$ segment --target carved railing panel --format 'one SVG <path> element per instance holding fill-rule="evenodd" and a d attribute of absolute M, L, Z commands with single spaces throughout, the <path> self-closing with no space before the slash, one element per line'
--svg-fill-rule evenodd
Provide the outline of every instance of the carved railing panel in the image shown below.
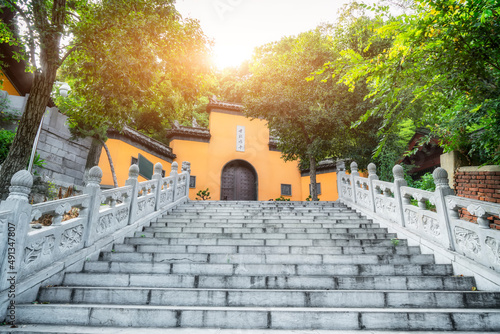
<path fill-rule="evenodd" d="M 345 174 L 345 172 L 341 172 L 339 173 L 340 185 L 341 189 L 339 194 L 342 198 L 351 202 L 352 200 L 352 196 L 353 192 L 351 183 L 351 179 L 350 175 Z"/>
<path fill-rule="evenodd" d="M 456 251 L 473 260 L 500 272 L 500 232 L 490 228 L 489 223 L 486 217 L 493 215 L 500 216 L 500 204 L 491 203 L 454 196 L 446 196 L 446 206 L 450 220 L 451 232 Z M 459 209 L 467 209 L 469 212 L 477 217 L 478 223 L 476 224 L 459 218 Z"/>
<path fill-rule="evenodd" d="M 392 221 L 398 223 L 399 217 L 397 212 L 397 208 L 396 201 L 394 197 L 394 184 L 388 182 L 377 180 L 373 180 L 372 185 L 374 194 L 375 208 L 375 212 L 379 213 L 384 216 L 388 218 Z"/>
<path fill-rule="evenodd" d="M 453 191 L 448 184 L 448 177 L 446 171 L 438 167 L 433 173 L 436 190 L 433 192 L 407 187 L 402 166 L 396 165 L 393 170 L 395 183 L 378 180 L 375 166 L 371 164 L 369 170 L 370 174 L 368 178 L 361 177 L 357 174 L 348 175 L 341 170 L 338 175 L 339 198 L 352 206 L 374 213 L 379 219 L 394 222 L 425 239 L 438 244 L 445 249 L 453 250 L 480 264 L 500 272 L 500 231 L 490 228 L 489 217 L 500 216 L 500 204 L 453 196 Z M 477 218 L 477 224 L 460 219 L 459 211 L 465 209 Z M 357 166 L 354 162 L 350 167 L 357 172 Z M 417 206 L 412 204 L 411 200 L 416 200 Z M 353 193 L 356 197 L 353 203 Z M 374 200 L 370 203 L 370 198 Z"/>
<path fill-rule="evenodd" d="M 53 225 L 37 229 L 31 229 L 26 237 L 24 247 L 24 255 L 20 264 L 21 267 L 18 273 L 20 278 L 24 277 L 76 252 L 84 247 L 84 236 L 87 223 L 86 217 L 79 217 L 63 222 L 59 225 Z"/>
<path fill-rule="evenodd" d="M 166 177 L 162 179 L 161 178 L 160 185 L 161 185 L 160 190 L 160 205 L 165 205 L 173 202 L 174 198 L 174 186 L 175 182 L 174 177 Z"/>
<path fill-rule="evenodd" d="M 368 178 L 366 178 L 358 176 L 354 176 L 354 185 L 356 188 L 356 203 L 366 208 L 371 209 L 372 205 L 369 187 L 370 182 Z"/>

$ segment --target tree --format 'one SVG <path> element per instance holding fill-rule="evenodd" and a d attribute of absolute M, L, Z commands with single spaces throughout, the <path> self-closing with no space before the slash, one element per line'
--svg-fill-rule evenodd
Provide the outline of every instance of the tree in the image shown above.
<path fill-rule="evenodd" d="M 324 63 L 337 57 L 338 51 L 329 26 L 322 26 L 313 31 L 306 32 L 294 37 L 287 37 L 277 42 L 265 45 L 257 49 L 253 57 L 250 67 L 251 76 L 246 84 L 244 101 L 246 114 L 251 117 L 263 117 L 268 123 L 270 133 L 278 139 L 278 146 L 285 160 L 295 160 L 300 159 L 309 161 L 311 192 L 312 199 L 317 201 L 316 182 L 316 162 L 328 158 L 352 158 L 356 156 L 368 156 L 370 151 L 370 142 L 374 142 L 373 138 L 365 140 L 375 132 L 371 128 L 373 124 L 366 124 L 360 128 L 350 131 L 351 121 L 366 111 L 362 86 L 353 92 L 349 92 L 346 86 L 337 84 L 331 80 L 325 80 L 326 76 L 319 71 Z M 311 77 L 311 73 L 318 72 L 316 79 Z"/>
<path fill-rule="evenodd" d="M 222 101 L 237 103 L 242 103 L 245 92 L 244 90 L 245 82 L 249 77 L 249 61 L 244 61 L 242 64 L 236 67 L 229 67 L 217 72 L 218 89 L 217 90 L 217 98 Z"/>
<path fill-rule="evenodd" d="M 383 8 L 374 8 L 385 21 L 376 28 L 376 36 L 393 39 L 392 45 L 370 59 L 362 58 L 355 52 L 347 52 L 343 54 L 352 69 L 341 77 L 341 81 L 353 87 L 357 79 L 366 77 L 371 91 L 366 96 L 374 101 L 374 106 L 366 115 L 365 120 L 371 115 L 376 115 L 385 119 L 382 130 L 385 135 L 396 132 L 398 122 L 408 117 L 425 120 L 424 124 L 432 131 L 431 135 L 439 136 L 446 151 L 458 150 L 468 156 L 471 162 L 477 157 L 479 163 L 500 163 L 500 27 L 500 1 L 494 0 L 416 0 L 412 13 L 393 17 Z"/>
<path fill-rule="evenodd" d="M 22 47 L 28 67 L 34 74 L 33 85 L 11 149 L 0 173 L 0 190 L 5 194 L 12 175 L 25 167 L 38 127 L 50 97 L 58 69 L 64 64 L 66 73 L 72 84 L 75 97 L 80 103 L 73 113 L 90 125 L 102 126 L 102 119 L 118 128 L 130 121 L 131 111 L 141 109 L 169 110 L 172 96 L 179 94 L 186 99 L 195 98 L 200 86 L 192 83 L 201 78 L 189 71 L 190 66 L 203 67 L 205 63 L 202 50 L 205 39 L 196 21 L 181 19 L 173 4 L 174 0 L 111 0 L 93 1 L 75 0 L 71 1 L 61 0 L 44 1 L 40 0 L 8 0 L 4 2 L 8 9 L 16 13 L 16 20 L 12 23 L 2 22 L 0 29 L 3 35 L 2 40 Z"/>

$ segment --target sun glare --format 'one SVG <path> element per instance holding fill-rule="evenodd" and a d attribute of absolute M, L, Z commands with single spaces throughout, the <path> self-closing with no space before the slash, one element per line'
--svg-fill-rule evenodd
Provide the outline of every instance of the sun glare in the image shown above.
<path fill-rule="evenodd" d="M 228 67 L 236 67 L 240 65 L 243 61 L 251 58 L 252 50 L 247 48 L 238 47 L 236 48 L 224 48 L 216 49 L 213 56 L 212 55 L 213 62 L 218 69 L 221 70 Z"/>

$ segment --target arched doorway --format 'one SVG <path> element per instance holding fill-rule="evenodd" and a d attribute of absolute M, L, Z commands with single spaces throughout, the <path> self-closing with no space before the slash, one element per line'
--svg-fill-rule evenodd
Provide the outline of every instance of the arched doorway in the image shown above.
<path fill-rule="evenodd" d="M 239 200 L 248 201 L 257 200 L 257 174 L 252 165 L 245 161 L 241 160 L 233 160 L 224 166 L 221 177 L 221 200 Z"/>

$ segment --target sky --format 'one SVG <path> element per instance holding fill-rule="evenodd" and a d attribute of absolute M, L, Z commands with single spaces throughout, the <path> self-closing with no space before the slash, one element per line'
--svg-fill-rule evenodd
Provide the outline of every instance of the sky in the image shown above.
<path fill-rule="evenodd" d="M 326 22 L 334 22 L 339 8 L 350 0 L 176 0 L 176 8 L 183 16 L 198 19 L 205 34 L 214 41 L 214 62 L 219 69 L 230 66 L 236 66 L 246 59 L 250 59 L 255 47 L 271 42 L 279 40 L 284 36 L 296 35 L 299 33 L 313 29 L 320 24 Z"/>

